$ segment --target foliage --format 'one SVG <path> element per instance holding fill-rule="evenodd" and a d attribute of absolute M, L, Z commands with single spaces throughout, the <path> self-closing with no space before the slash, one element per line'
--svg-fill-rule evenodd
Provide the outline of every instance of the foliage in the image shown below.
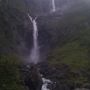
<path fill-rule="evenodd" d="M 15 52 L 14 52 L 17 45 L 17 40 L 15 36 L 17 36 L 15 32 L 16 29 L 20 27 L 19 24 L 21 22 L 20 20 L 22 19 L 19 19 L 20 13 L 16 14 L 13 13 L 18 12 L 16 9 L 13 9 L 9 7 L 8 8 L 6 7 L 0 6 L 0 90 L 24 90 L 23 83 L 23 82 L 20 77 L 19 67 L 20 63 L 19 63 L 20 61 L 16 55 Z M 18 19 L 16 18 L 17 16 L 18 18 Z M 19 28 L 18 30 L 20 30 Z"/>
<path fill-rule="evenodd" d="M 11 55 L 1 55 L 0 58 L 0 90 L 23 90 L 24 88 L 21 83 L 20 75 L 18 66 L 19 64 L 18 60 L 15 55 L 9 54 Z"/>
<path fill-rule="evenodd" d="M 82 86 L 86 83 L 90 83 L 89 81 L 89 77 L 88 75 L 90 71 L 87 69 L 90 69 L 90 64 L 89 66 L 90 62 L 90 57 L 88 56 L 89 52 L 88 54 L 88 48 L 83 46 L 81 46 L 79 41 L 72 41 L 74 42 L 69 42 L 63 46 L 61 47 L 56 47 L 58 48 L 54 50 L 52 54 L 48 57 L 49 61 L 49 64 L 53 66 L 57 66 L 58 65 L 60 66 L 64 64 L 64 65 L 68 65 L 70 68 L 70 72 L 68 72 L 69 74 L 69 78 L 65 80 L 66 82 L 70 84 L 73 83 L 74 83 L 75 86 L 78 86 L 78 84 L 80 88 Z"/>
<path fill-rule="evenodd" d="M 64 35 L 62 35 L 62 41 L 59 37 L 58 43 L 60 44 L 56 45 L 56 49 L 55 47 L 49 54 L 48 57 L 48 61 L 50 65 L 55 66 L 67 65 L 70 67 L 70 72 L 68 72 L 69 74 L 69 78 L 65 79 L 64 79 L 67 83 L 72 84 L 73 82 L 75 86 L 79 87 L 83 87 L 85 83 L 90 83 L 89 72 L 90 74 L 90 55 L 89 57 L 90 51 L 90 25 L 89 27 L 90 21 L 89 22 L 90 15 L 89 17 L 90 13 L 88 8 L 87 10 L 88 12 L 80 10 L 81 11 L 72 11 L 66 14 L 62 19 L 62 20 L 57 23 L 57 25 L 59 29 L 56 30 L 62 30 L 62 31 Z M 87 9 L 82 9 L 85 10 Z M 63 43 L 64 42 L 66 43 Z"/>

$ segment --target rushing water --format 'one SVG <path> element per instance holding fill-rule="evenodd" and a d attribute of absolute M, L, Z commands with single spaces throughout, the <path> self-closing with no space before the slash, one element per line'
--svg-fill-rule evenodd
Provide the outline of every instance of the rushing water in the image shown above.
<path fill-rule="evenodd" d="M 52 12 L 55 12 L 56 11 L 55 0 L 52 0 Z"/>
<path fill-rule="evenodd" d="M 42 78 L 43 84 L 41 90 L 51 90 L 49 89 L 48 88 L 48 84 L 49 84 L 53 83 L 48 79 L 44 78 Z"/>
<path fill-rule="evenodd" d="M 33 25 L 33 47 L 31 51 L 30 58 L 30 62 L 35 63 L 33 64 L 37 64 L 39 61 L 39 52 L 38 39 L 38 29 L 36 19 L 38 18 L 34 18 L 34 20 L 28 13 L 29 18 Z"/>

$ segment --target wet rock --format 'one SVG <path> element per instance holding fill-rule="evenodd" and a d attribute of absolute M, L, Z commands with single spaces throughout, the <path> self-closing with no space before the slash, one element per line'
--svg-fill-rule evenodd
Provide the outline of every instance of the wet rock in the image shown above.
<path fill-rule="evenodd" d="M 53 67 L 44 62 L 45 63 L 42 63 L 38 66 L 40 67 L 40 71 L 44 76 L 45 77 L 50 79 L 53 83 L 54 84 L 48 86 L 52 89 L 50 90 L 73 90 L 74 89 L 74 85 L 70 83 L 70 84 L 67 82 L 66 82 L 69 78 L 69 76 L 70 70 L 68 66 L 66 65 L 57 66 Z"/>
<path fill-rule="evenodd" d="M 22 73 L 23 75 L 24 83 L 26 87 L 28 87 L 29 90 L 41 90 L 42 83 L 42 79 L 38 69 L 37 66 L 36 66 L 32 64 L 28 65 L 27 64 L 27 68 L 26 66 L 22 67 L 24 68 L 22 72 L 24 73 Z"/>

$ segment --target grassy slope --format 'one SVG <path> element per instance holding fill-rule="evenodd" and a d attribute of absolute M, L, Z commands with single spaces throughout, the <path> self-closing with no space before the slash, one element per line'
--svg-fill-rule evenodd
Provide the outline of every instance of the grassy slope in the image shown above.
<path fill-rule="evenodd" d="M 19 63 L 18 60 L 15 55 L 9 54 L 11 55 L 4 55 L 0 56 L 0 90 L 24 90 L 24 88 L 21 83 L 20 76 L 20 74 L 18 68 Z"/>
<path fill-rule="evenodd" d="M 70 31 L 71 29 L 70 33 L 71 31 L 70 35 L 73 36 L 67 40 L 62 46 L 58 45 L 57 46 L 50 54 L 48 58 L 49 59 L 49 63 L 54 66 L 65 64 L 69 66 L 71 68 L 71 72 L 78 72 L 78 75 L 75 76 L 75 73 L 74 75 L 70 74 L 70 80 L 69 78 L 68 82 L 72 82 L 77 83 L 82 85 L 86 83 L 89 83 L 89 79 L 88 74 L 90 73 L 89 71 L 90 67 L 89 63 L 90 65 L 90 55 L 89 57 L 90 49 L 90 26 L 89 28 L 90 20 L 89 22 L 90 17 L 89 14 L 90 16 L 89 8 L 85 10 L 85 9 L 79 11 L 79 10 L 74 12 L 70 12 L 65 16 L 63 17 L 62 22 L 59 23 L 60 27 L 62 28 L 67 26 L 68 30 L 67 29 L 67 33 L 69 29 Z M 84 71 L 84 73 L 80 72 L 83 71 Z M 68 38 L 67 36 L 66 38 Z M 80 73 L 82 74 L 79 74 Z"/>
<path fill-rule="evenodd" d="M 18 62 L 18 59 L 16 55 L 14 54 L 13 53 L 13 47 L 15 47 L 15 43 L 13 42 L 16 42 L 13 37 L 11 25 L 9 21 L 7 20 L 11 20 L 13 19 L 8 17 L 10 17 L 10 14 L 8 12 L 11 12 L 9 11 L 8 10 L 7 8 L 7 14 L 6 13 L 4 10 L 5 10 L 4 7 L 0 7 L 0 90 L 24 90 L 24 88 L 22 84 L 21 84 L 22 82 L 20 78 L 20 74 L 18 66 L 21 64 Z"/>

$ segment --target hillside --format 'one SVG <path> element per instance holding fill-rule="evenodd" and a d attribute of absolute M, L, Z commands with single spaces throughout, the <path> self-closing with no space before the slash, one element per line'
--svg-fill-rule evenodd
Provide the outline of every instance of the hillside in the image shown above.
<path fill-rule="evenodd" d="M 24 82 L 28 82 L 30 88 L 34 88 L 34 83 L 36 87 L 40 83 L 42 83 L 41 78 L 41 74 L 54 82 L 51 90 L 73 90 L 76 88 L 85 88 L 90 89 L 90 36 L 90 10 L 89 1 L 87 2 L 81 2 L 80 0 L 74 4 L 73 5 L 69 4 L 67 4 L 72 6 L 67 6 L 63 9 L 62 5 L 66 5 L 66 0 L 62 1 L 63 0 L 60 1 L 56 0 L 57 9 L 56 12 L 50 12 L 51 10 L 51 6 L 49 1 L 43 0 L 37 0 L 39 1 L 33 0 L 5 0 L 1 0 L 0 5 L 0 90 L 27 90 Z M 27 66 L 27 59 L 28 55 L 30 61 L 30 53 L 33 47 L 33 27 L 32 23 L 29 19 L 28 17 L 28 13 L 32 16 L 33 20 L 37 15 L 36 23 L 37 21 L 38 33 L 38 41 L 40 53 L 40 59 L 41 63 L 34 65 L 30 63 L 29 62 Z M 32 72 L 34 68 L 35 70 L 36 71 Z M 24 73 L 25 77 L 21 74 Z M 33 83 L 30 81 L 35 80 Z M 29 63 L 31 65 L 28 67 Z M 20 72 L 21 68 L 22 66 L 22 72 L 21 70 Z M 38 79 L 38 75 L 39 73 L 39 77 Z M 33 76 L 36 75 L 37 77 Z M 31 84 L 33 87 L 30 86 Z M 71 2 L 71 0 L 68 1 Z"/>
<path fill-rule="evenodd" d="M 90 11 L 89 13 L 90 8 L 85 8 L 78 10 L 74 9 L 73 11 L 68 13 L 63 17 L 59 23 L 59 28 L 60 26 L 59 30 L 61 30 L 63 34 L 63 36 L 61 40 L 59 37 L 58 43 L 60 43 L 55 46 L 57 47 L 53 49 L 48 56 L 48 61 L 50 65 L 56 67 L 60 68 L 60 66 L 68 65 L 66 66 L 71 70 L 67 71 L 66 75 L 69 75 L 68 79 L 62 77 L 60 77 L 57 75 L 56 75 L 61 82 L 62 78 L 63 78 L 64 81 L 65 79 L 65 83 L 69 83 L 67 84 L 73 83 L 74 86 L 80 88 L 78 87 L 83 88 L 88 87 L 90 84 L 89 85 L 90 77 L 89 79 L 90 71 L 90 57 L 89 55 L 90 51 L 89 47 L 90 49 L 90 26 L 89 28 L 90 20 L 89 22 L 90 16 L 89 17 L 90 13 Z M 63 69 L 62 66 L 61 69 Z M 62 72 L 63 74 L 63 71 Z"/>

